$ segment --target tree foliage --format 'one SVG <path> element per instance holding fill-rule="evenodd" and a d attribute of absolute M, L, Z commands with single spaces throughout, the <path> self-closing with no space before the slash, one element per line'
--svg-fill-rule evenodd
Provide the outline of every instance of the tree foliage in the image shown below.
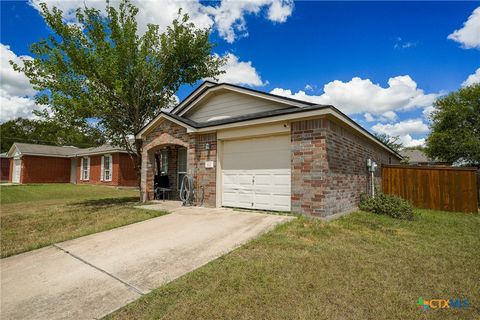
<path fill-rule="evenodd" d="M 395 136 L 393 137 L 383 133 L 382 134 L 376 133 L 374 133 L 374 136 L 386 145 L 392 149 L 397 152 L 401 149 L 403 148 L 403 144 L 399 141 L 399 136 Z"/>
<path fill-rule="evenodd" d="M 137 140 L 134 147 L 128 139 L 137 132 L 163 108 L 172 104 L 175 100 L 175 94 L 181 85 L 186 84 L 192 85 L 201 79 L 221 75 L 220 67 L 225 61 L 212 54 L 213 45 L 209 40 L 210 29 L 197 29 L 190 21 L 188 15 L 180 13 L 165 32 L 161 33 L 158 26 L 150 24 L 143 35 L 138 34 L 136 16 L 139 10 L 127 0 L 122 0 L 117 8 L 106 2 L 106 15 L 95 9 L 87 7 L 76 9 L 77 24 L 66 23 L 62 18 L 62 11 L 55 7 L 49 9 L 46 4 L 41 4 L 41 13 L 52 34 L 47 38 L 33 44 L 30 49 L 35 59 L 25 61 L 22 67 L 11 62 L 15 69 L 24 73 L 39 93 L 36 97 L 37 104 L 49 106 L 56 119 L 74 124 L 84 123 L 88 118 L 96 118 L 110 143 L 141 154 L 141 142 Z M 138 174 L 140 167 L 140 156 L 136 164 Z"/>
<path fill-rule="evenodd" d="M 431 132 L 426 140 L 426 147 L 425 151 L 430 158 L 438 158 L 444 161 L 451 162 L 455 162 L 468 165 L 480 166 L 480 84 L 476 84 L 471 86 L 460 89 L 436 100 L 434 104 L 435 110 L 431 116 Z"/>
<path fill-rule="evenodd" d="M 56 145 L 69 145 L 86 148 L 99 145 L 105 143 L 105 139 L 101 131 L 97 128 L 87 125 L 81 125 L 69 126 L 60 124 L 56 121 L 49 120 L 49 121 L 32 120 L 21 118 L 8 121 L 4 123 L 0 124 L 1 152 L 7 152 L 14 142 Z"/>

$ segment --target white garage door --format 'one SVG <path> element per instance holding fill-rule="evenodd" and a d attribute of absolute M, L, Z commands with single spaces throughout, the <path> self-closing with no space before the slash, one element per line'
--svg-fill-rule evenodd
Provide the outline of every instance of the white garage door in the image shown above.
<path fill-rule="evenodd" d="M 222 175 L 223 183 L 222 202 L 223 206 L 282 211 L 290 211 L 291 205 L 291 165 L 290 136 L 286 135 L 227 141 L 223 144 L 223 156 Z"/>

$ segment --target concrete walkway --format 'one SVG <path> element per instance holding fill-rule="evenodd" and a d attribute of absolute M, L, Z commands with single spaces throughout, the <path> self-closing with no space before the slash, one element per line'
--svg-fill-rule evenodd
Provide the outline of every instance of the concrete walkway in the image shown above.
<path fill-rule="evenodd" d="M 96 319 L 114 311 L 154 289 L 185 274 L 230 251 L 292 217 L 271 215 L 249 212 L 237 212 L 229 209 L 183 208 L 172 202 L 151 205 L 149 209 L 157 209 L 169 206 L 171 214 L 111 230 L 79 238 L 0 260 L 1 274 L 1 319 Z"/>

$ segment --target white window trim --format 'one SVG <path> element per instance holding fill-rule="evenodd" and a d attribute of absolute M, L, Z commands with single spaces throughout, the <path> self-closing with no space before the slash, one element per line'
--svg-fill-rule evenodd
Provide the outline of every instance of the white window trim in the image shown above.
<path fill-rule="evenodd" d="M 105 181 L 108 182 L 112 181 L 113 171 L 113 166 L 112 159 L 113 161 L 112 155 L 108 154 L 101 157 L 101 181 Z M 109 167 L 107 168 L 105 168 L 105 158 L 108 157 L 109 159 Z M 106 174 L 105 174 L 108 169 L 109 173 L 109 178 L 107 179 L 105 178 Z"/>
<path fill-rule="evenodd" d="M 81 162 L 80 180 L 83 181 L 89 181 L 90 171 L 90 157 L 82 157 Z M 87 168 L 86 173 L 87 171 L 87 176 L 85 179 L 84 174 L 85 170 L 84 169 L 84 162 L 87 161 Z"/>
<path fill-rule="evenodd" d="M 168 150 L 164 149 L 166 150 L 161 150 L 160 155 L 160 169 L 159 171 L 161 175 L 168 175 L 168 168 L 169 165 L 168 160 Z"/>

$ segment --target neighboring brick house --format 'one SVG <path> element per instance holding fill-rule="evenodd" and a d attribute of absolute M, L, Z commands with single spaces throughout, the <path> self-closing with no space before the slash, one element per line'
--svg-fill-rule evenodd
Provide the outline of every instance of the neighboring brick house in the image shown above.
<path fill-rule="evenodd" d="M 168 176 L 171 188 L 178 192 L 180 179 L 186 174 L 193 176 L 196 190 L 203 189 L 204 205 L 212 207 L 235 207 L 265 210 L 288 211 L 317 216 L 327 216 L 356 208 L 361 194 L 369 192 L 371 183 L 366 160 L 374 160 L 378 165 L 399 163 L 402 157 L 333 106 L 315 104 L 274 95 L 225 83 L 219 84 L 206 81 L 170 112 L 162 112 L 135 136 L 143 141 L 141 187 L 144 202 L 153 198 L 155 176 Z M 377 188 L 381 185 L 380 169 L 375 172 Z"/>
<path fill-rule="evenodd" d="M 137 186 L 137 180 L 133 162 L 129 154 L 124 150 L 108 145 L 86 149 L 67 146 L 55 146 L 34 144 L 14 143 L 8 153 L 10 160 L 10 168 L 9 181 L 16 183 L 64 183 L 97 184 L 117 186 Z"/>

